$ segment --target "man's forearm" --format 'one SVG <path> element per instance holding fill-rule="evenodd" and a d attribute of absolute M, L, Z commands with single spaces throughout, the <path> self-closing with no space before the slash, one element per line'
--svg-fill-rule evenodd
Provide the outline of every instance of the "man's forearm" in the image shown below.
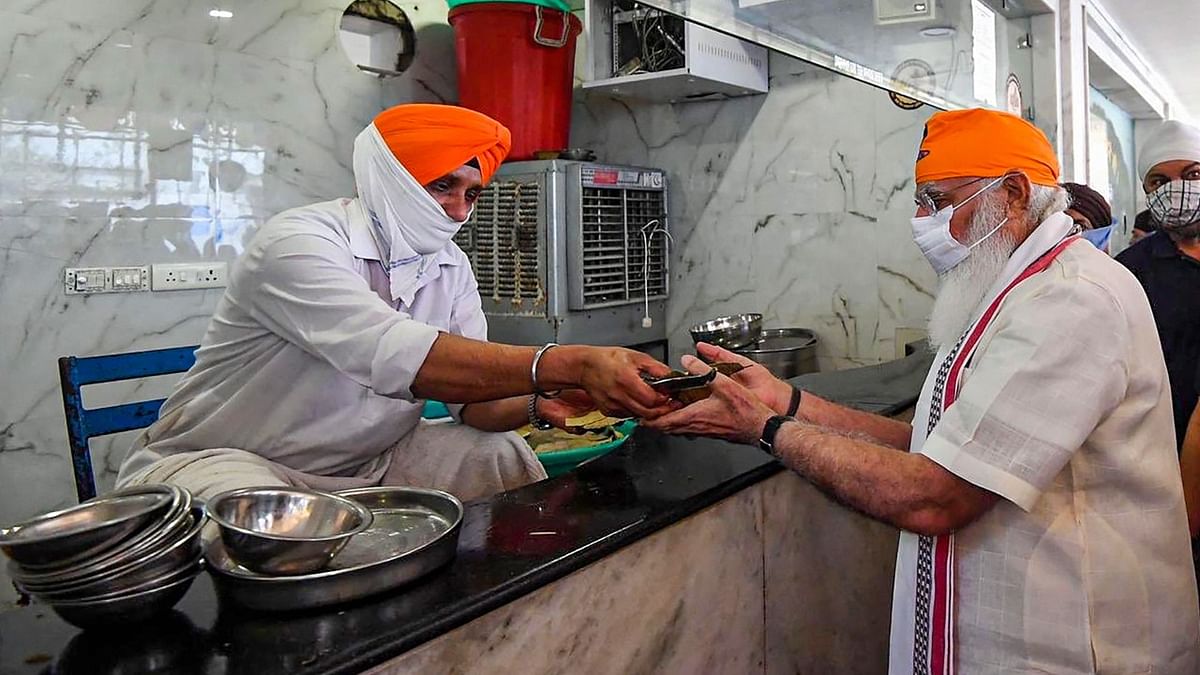
<path fill-rule="evenodd" d="M 802 395 L 800 407 L 796 415 L 797 419 L 815 426 L 843 433 L 861 433 L 870 437 L 880 444 L 897 450 L 908 451 L 910 444 L 912 427 L 909 423 L 879 415 L 857 410 L 830 402 L 806 391 Z M 776 410 L 782 414 L 786 410 Z"/>
<path fill-rule="evenodd" d="M 503 399 L 532 393 L 531 366 L 537 348 L 483 342 L 443 333 L 438 338 L 430 350 L 410 389 L 416 397 L 451 403 L 473 403 Z M 538 365 L 539 386 L 547 391 L 571 386 L 579 381 L 578 370 L 583 367 L 583 350 L 574 346 L 561 346 L 546 351 Z"/>
<path fill-rule="evenodd" d="M 838 501 L 873 518 L 913 532 L 935 535 L 953 531 L 972 521 L 996 501 L 995 495 L 957 479 L 926 457 L 846 436 L 805 424 L 790 423 L 783 426 L 776 437 L 775 454 L 784 464 L 810 481 L 818 488 Z"/>
<path fill-rule="evenodd" d="M 499 400 L 473 403 L 469 404 L 462 409 L 461 418 L 464 424 L 483 431 L 502 432 L 518 429 L 528 423 L 528 396 L 518 396 Z"/>

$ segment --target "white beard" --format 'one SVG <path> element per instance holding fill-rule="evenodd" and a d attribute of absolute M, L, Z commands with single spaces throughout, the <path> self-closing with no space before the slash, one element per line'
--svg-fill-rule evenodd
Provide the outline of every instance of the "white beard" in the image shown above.
<path fill-rule="evenodd" d="M 999 278 L 1016 247 L 1014 240 L 1006 231 L 1000 230 L 976 246 L 964 260 L 941 277 L 940 289 L 935 299 L 927 328 L 929 343 L 935 350 L 942 346 L 956 343 L 975 316 L 989 291 Z M 1003 204 L 985 197 L 987 201 L 979 206 L 973 215 L 968 234 L 972 242 L 988 234 L 1003 217 Z"/>

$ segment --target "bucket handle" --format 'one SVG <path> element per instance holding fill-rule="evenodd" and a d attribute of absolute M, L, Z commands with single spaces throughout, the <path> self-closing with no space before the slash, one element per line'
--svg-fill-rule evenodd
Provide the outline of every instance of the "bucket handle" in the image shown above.
<path fill-rule="evenodd" d="M 543 6 L 539 5 L 535 5 L 536 15 L 536 23 L 533 38 L 534 42 L 543 46 L 556 49 L 564 47 L 568 41 L 570 36 L 570 22 L 565 12 L 563 18 L 563 31 L 560 39 L 554 40 L 548 39 L 542 36 L 542 30 L 544 23 Z"/>

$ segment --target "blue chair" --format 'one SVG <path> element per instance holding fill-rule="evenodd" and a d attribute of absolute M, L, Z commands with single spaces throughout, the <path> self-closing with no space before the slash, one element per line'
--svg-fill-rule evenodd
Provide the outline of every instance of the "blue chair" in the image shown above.
<path fill-rule="evenodd" d="M 92 409 L 84 409 L 81 390 L 83 386 L 185 372 L 194 364 L 197 346 L 191 346 L 91 357 L 66 356 L 58 359 L 61 386 L 75 482 L 78 498 L 81 502 L 97 495 L 89 448 L 89 440 L 95 437 L 144 428 L 156 421 L 165 399 L 150 400 Z"/>

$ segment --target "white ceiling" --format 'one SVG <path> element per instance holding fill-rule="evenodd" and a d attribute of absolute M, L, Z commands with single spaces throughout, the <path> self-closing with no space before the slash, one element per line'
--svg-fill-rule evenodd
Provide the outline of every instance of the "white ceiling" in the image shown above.
<path fill-rule="evenodd" d="M 1139 51 L 1146 62 L 1165 82 L 1174 93 L 1184 108 L 1183 114 L 1172 114 L 1171 117 L 1196 118 L 1200 113 L 1200 78 L 1198 72 L 1200 59 L 1200 0 L 1091 0 L 1103 7 L 1126 39 Z"/>

